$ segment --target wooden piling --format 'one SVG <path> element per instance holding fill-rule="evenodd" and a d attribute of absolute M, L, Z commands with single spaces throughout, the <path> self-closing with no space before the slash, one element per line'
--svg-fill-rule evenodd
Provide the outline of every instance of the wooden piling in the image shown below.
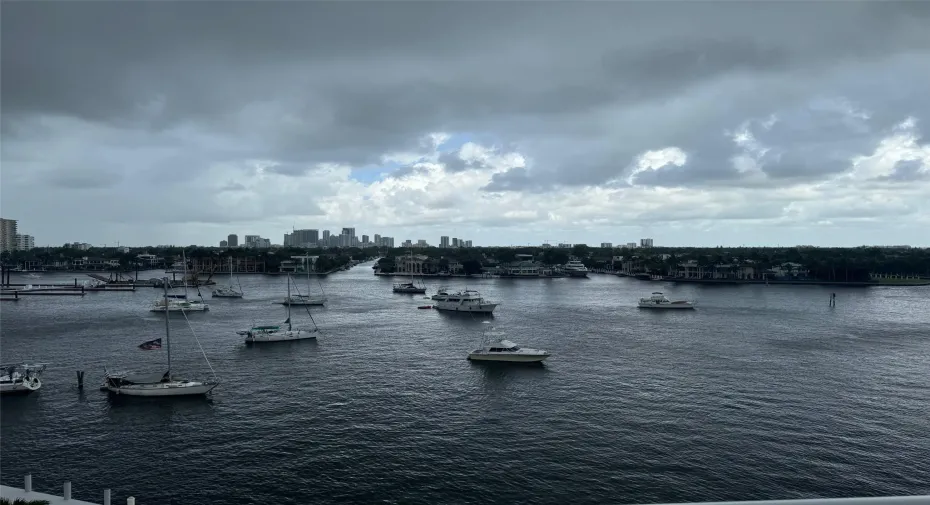
<path fill-rule="evenodd" d="M 80 390 L 84 389 L 83 388 L 84 371 L 77 371 L 76 374 L 77 374 L 78 388 Z"/>

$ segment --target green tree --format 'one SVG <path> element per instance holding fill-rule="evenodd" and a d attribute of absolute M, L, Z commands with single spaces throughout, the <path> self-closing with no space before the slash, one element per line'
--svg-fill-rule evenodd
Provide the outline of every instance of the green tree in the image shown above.
<path fill-rule="evenodd" d="M 482 272 L 482 266 L 480 262 L 474 259 L 465 259 L 462 263 L 463 272 L 469 276 L 479 274 Z"/>
<path fill-rule="evenodd" d="M 585 244 L 575 244 L 572 248 L 572 255 L 576 257 L 581 259 L 588 258 L 591 252 L 591 248 Z"/>

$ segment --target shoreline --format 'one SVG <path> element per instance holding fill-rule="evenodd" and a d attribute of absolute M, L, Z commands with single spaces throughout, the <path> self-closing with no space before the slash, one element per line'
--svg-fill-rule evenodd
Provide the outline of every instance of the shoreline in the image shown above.
<path fill-rule="evenodd" d="M 899 287 L 930 286 L 930 280 L 921 280 L 911 283 L 883 283 L 879 281 L 831 281 L 809 280 L 762 280 L 750 279 L 746 280 L 742 279 L 699 279 L 677 278 L 641 279 L 631 276 L 626 276 L 646 282 L 669 282 L 699 284 L 718 285 L 742 285 L 746 284 L 797 285 L 828 286 L 869 287 L 879 286 L 888 287 Z"/>

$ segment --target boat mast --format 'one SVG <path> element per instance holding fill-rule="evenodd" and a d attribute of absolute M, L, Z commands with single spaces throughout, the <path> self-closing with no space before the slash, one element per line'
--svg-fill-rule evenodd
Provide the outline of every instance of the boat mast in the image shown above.
<path fill-rule="evenodd" d="M 182 254 L 183 270 L 184 274 L 183 277 L 185 300 L 189 299 L 188 298 L 188 288 L 187 290 L 188 279 L 186 257 L 184 250 L 182 248 Z"/>
<path fill-rule="evenodd" d="M 288 273 L 287 278 L 287 299 L 286 297 L 287 305 L 287 315 L 288 331 L 291 331 L 292 327 L 291 322 L 291 305 L 290 282 L 290 276 Z"/>
<path fill-rule="evenodd" d="M 230 281 L 230 287 L 232 287 L 233 276 L 232 269 L 232 258 L 230 255 L 229 259 L 229 263 Z"/>
<path fill-rule="evenodd" d="M 164 279 L 163 287 L 164 291 L 165 315 L 166 345 L 167 349 L 168 371 L 169 380 L 171 375 L 171 356 L 170 339 L 169 316 L 168 287 L 168 279 L 167 275 Z"/>

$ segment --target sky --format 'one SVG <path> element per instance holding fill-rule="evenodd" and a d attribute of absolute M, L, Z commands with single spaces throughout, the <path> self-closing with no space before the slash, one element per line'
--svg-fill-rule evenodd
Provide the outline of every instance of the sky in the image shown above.
<path fill-rule="evenodd" d="M 473 240 L 475 245 L 631 242 L 650 236 L 660 246 L 930 244 L 930 34 L 930 2 L 756 1 L 571 2 L 567 1 L 119 2 L 62 1 L 2 3 L 0 211 L 43 246 L 76 241 L 99 245 L 216 244 L 229 233 L 262 235 L 279 244 L 291 228 L 342 229 L 438 243 L 441 234 Z"/>

